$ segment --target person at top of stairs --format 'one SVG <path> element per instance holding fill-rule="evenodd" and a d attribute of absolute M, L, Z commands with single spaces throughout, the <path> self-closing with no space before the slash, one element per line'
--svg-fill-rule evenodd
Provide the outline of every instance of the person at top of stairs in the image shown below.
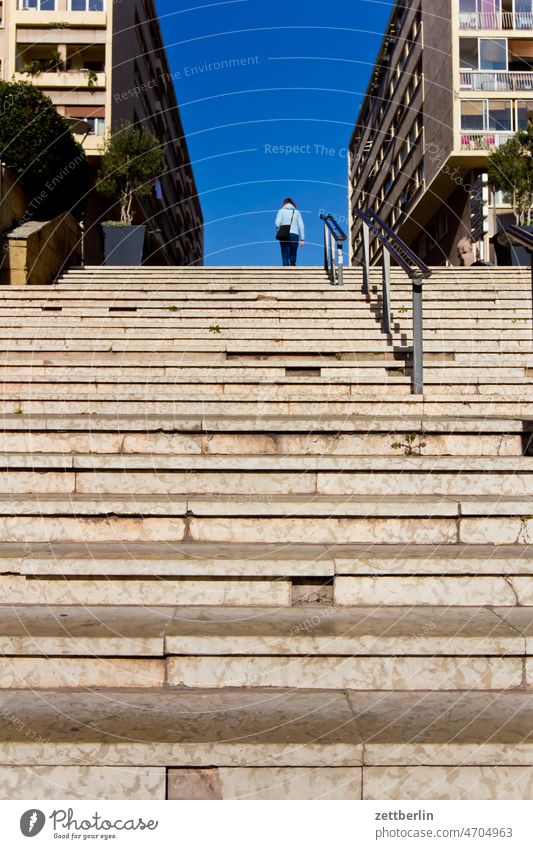
<path fill-rule="evenodd" d="M 296 266 L 297 262 L 297 255 L 299 243 L 304 247 L 305 233 L 303 218 L 301 214 L 296 207 L 296 203 L 290 198 L 286 198 L 283 202 L 277 214 L 275 225 L 276 229 L 276 237 L 280 243 L 283 266 Z"/>

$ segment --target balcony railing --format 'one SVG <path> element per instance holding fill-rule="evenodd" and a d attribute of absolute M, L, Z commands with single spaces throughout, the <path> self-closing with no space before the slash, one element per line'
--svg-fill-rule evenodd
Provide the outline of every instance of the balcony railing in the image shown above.
<path fill-rule="evenodd" d="M 461 132 L 461 149 L 468 151 L 490 151 L 504 144 L 514 137 L 512 133 L 497 132 L 491 131 L 486 131 L 482 132 Z"/>
<path fill-rule="evenodd" d="M 460 77 L 460 84 L 461 90 L 514 91 L 529 91 L 533 90 L 533 71 L 478 71 L 466 72 L 462 71 Z"/>
<path fill-rule="evenodd" d="M 514 30 L 533 29 L 533 13 L 529 12 L 519 12 L 515 13 L 511 12 L 470 12 L 466 13 L 460 13 L 459 18 L 460 29 L 465 30 Z"/>

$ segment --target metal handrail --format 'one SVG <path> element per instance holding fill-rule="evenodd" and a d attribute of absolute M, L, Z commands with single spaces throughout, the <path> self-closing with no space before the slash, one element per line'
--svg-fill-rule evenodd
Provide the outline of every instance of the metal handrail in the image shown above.
<path fill-rule="evenodd" d="M 382 331 L 390 337 L 392 334 L 391 295 L 391 257 L 411 279 L 413 287 L 413 375 L 412 388 L 413 394 L 423 394 L 424 388 L 423 344 L 423 281 L 432 275 L 431 270 L 416 254 L 383 220 L 377 213 L 370 209 L 364 210 L 355 207 L 354 214 L 361 219 L 363 231 L 363 291 L 365 295 L 370 296 L 370 233 L 372 232 L 382 246 Z"/>
<path fill-rule="evenodd" d="M 334 217 L 330 214 L 325 215 L 321 213 L 320 217 L 324 224 L 324 267 L 332 285 L 343 286 L 343 272 L 344 266 L 343 243 L 347 240 L 347 236 L 342 229 Z"/>
<path fill-rule="evenodd" d="M 532 233 L 517 225 L 507 225 L 498 235 L 497 239 L 500 244 L 505 245 L 509 245 L 522 246 L 531 253 L 533 250 L 533 233 Z"/>
<path fill-rule="evenodd" d="M 503 245 L 520 246 L 526 249 L 530 253 L 531 267 L 532 310 L 533 308 L 533 233 L 530 232 L 517 225 L 508 225 L 497 235 L 497 241 Z M 532 329 L 533 327 L 533 312 L 532 314 Z"/>

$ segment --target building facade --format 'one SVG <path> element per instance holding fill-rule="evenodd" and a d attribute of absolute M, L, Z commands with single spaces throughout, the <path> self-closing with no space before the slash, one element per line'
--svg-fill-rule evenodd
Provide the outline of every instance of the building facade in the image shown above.
<path fill-rule="evenodd" d="M 31 81 L 50 97 L 60 113 L 66 117 L 96 170 L 107 132 L 126 121 L 151 130 L 161 143 L 165 156 L 164 171 L 152 196 L 138 199 L 137 219 L 147 223 L 152 261 L 164 264 L 200 264 L 203 260 L 203 219 L 175 92 L 153 0 L 129 0 L 122 2 L 107 0 L 0 0 L 0 78 Z M 97 243 L 89 236 L 91 255 Z M 92 219 L 98 214 L 93 198 Z"/>
<path fill-rule="evenodd" d="M 459 264 L 458 246 L 461 239 L 473 237 L 473 186 L 485 171 L 489 152 L 509 139 L 515 131 L 526 128 L 533 109 L 533 0 L 399 0 L 394 6 L 350 143 L 350 230 L 351 250 L 354 261 L 361 260 L 361 226 L 353 209 L 368 206 L 376 210 L 426 262 L 434 264 Z M 504 221 L 515 218 L 498 193 L 490 195 L 488 227 L 479 247 L 485 260 L 492 258 L 490 238 Z"/>

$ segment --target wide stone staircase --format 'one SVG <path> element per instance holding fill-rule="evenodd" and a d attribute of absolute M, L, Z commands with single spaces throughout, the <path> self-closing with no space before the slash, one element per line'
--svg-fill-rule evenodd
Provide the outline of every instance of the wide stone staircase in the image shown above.
<path fill-rule="evenodd" d="M 370 298 L 363 295 L 359 270 L 347 269 L 345 288 L 330 287 L 321 269 L 88 269 L 70 271 L 55 287 L 0 290 L 0 354 L 3 377 L 0 491 L 0 793 L 5 798 L 304 798 L 323 799 L 531 798 L 533 789 L 533 382 L 531 278 L 528 269 L 437 269 L 425 286 L 425 395 L 411 395 L 410 282 L 393 271 L 394 334 L 382 335 L 379 275 L 373 272 Z"/>

